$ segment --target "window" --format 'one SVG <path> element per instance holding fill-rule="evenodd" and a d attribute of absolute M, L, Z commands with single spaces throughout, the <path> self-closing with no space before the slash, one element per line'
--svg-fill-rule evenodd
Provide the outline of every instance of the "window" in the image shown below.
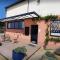
<path fill-rule="evenodd" d="M 24 22 L 22 21 L 18 21 L 16 22 L 9 22 L 8 24 L 8 28 L 11 29 L 20 29 L 24 28 Z"/>
<path fill-rule="evenodd" d="M 51 21 L 51 35 L 58 36 L 60 36 L 60 20 L 55 20 Z"/>
<path fill-rule="evenodd" d="M 25 27 L 25 35 L 29 35 L 29 27 Z"/>

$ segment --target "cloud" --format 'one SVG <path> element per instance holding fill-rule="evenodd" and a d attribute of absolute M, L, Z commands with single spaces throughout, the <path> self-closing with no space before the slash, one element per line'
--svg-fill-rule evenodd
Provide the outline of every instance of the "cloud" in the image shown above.
<path fill-rule="evenodd" d="M 39 0 L 42 2 L 60 2 L 60 0 Z"/>

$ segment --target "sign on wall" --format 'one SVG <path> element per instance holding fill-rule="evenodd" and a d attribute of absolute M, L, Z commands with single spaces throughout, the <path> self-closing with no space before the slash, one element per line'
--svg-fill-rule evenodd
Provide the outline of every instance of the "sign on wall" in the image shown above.
<path fill-rule="evenodd" d="M 50 28 L 51 32 L 50 30 L 51 34 L 51 35 L 58 36 L 60 36 L 60 20 L 54 20 L 52 21 L 51 22 L 51 27 L 50 25 L 51 29 Z"/>

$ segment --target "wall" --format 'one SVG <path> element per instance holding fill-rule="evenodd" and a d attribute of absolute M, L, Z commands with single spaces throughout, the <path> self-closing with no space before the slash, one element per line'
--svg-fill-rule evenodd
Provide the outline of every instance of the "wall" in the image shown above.
<path fill-rule="evenodd" d="M 45 39 L 46 37 L 45 38 L 46 32 L 47 25 L 45 21 L 46 20 L 41 20 L 43 21 L 40 21 L 36 24 L 38 24 L 38 44 L 41 46 L 45 45 L 44 44 Z"/>
<path fill-rule="evenodd" d="M 24 14 L 24 13 L 34 11 L 38 13 L 38 14 L 43 16 L 52 14 L 55 15 L 53 14 L 57 15 L 55 14 L 60 15 L 60 8 L 59 5 L 60 7 L 60 2 L 55 0 L 52 1 L 52 0 L 51 1 L 47 0 L 43 1 L 45 0 L 40 0 L 40 3 L 37 3 L 37 0 L 29 0 L 29 6 L 28 8 L 28 4 L 27 0 L 26 1 L 11 7 L 7 9 L 6 17 L 15 16 L 15 15 Z"/>
<path fill-rule="evenodd" d="M 24 32 L 25 32 L 25 29 L 20 30 L 22 29 L 17 30 L 19 29 L 7 29 L 7 24 L 6 26 L 5 35 L 8 36 L 10 36 L 10 38 L 12 41 L 13 43 L 15 38 L 16 39 L 20 42 L 26 44 L 24 43 L 28 44 L 31 43 L 31 35 L 29 33 L 29 36 L 26 36 Z M 45 45 L 44 44 L 46 31 L 47 26 L 44 20 L 37 22 L 38 26 L 38 43 L 36 44 L 39 44 L 41 46 Z M 31 26 L 34 22 L 30 19 L 26 19 L 25 21 L 24 19 L 24 23 L 25 27 L 29 27 L 31 30 Z M 7 23 L 7 22 L 6 21 L 6 23 Z M 31 33 L 31 32 L 30 31 L 30 33 Z"/>
<path fill-rule="evenodd" d="M 49 41 L 47 47 L 49 49 L 55 49 L 60 47 L 60 42 L 56 43 L 51 41 Z M 48 23 L 49 27 L 48 28 L 49 34 L 49 38 L 58 38 L 58 36 L 51 36 L 50 31 L 50 20 Z"/>
<path fill-rule="evenodd" d="M 27 12 L 27 8 L 28 6 L 27 1 L 23 1 L 25 2 L 20 2 L 22 3 L 18 4 L 17 5 L 7 9 L 6 13 L 6 17 L 8 17 L 18 15 L 22 14 Z"/>
<path fill-rule="evenodd" d="M 5 22 L 6 24 L 5 36 L 9 37 L 7 36 L 9 36 L 13 43 L 15 38 L 16 39 L 18 40 L 16 41 L 23 43 L 23 44 L 27 44 L 30 43 L 30 35 L 28 36 L 25 35 L 25 29 L 7 29 L 7 22 Z M 23 21 L 25 22 L 24 23 L 25 27 L 29 26 L 30 27 L 32 23 L 32 20 L 31 19 L 27 19 Z"/>
<path fill-rule="evenodd" d="M 29 33 L 29 36 L 26 36 L 25 33 L 25 29 L 20 30 L 22 29 L 17 30 L 19 29 L 7 29 L 6 27 L 5 34 L 6 36 L 10 36 L 10 38 L 12 41 L 13 43 L 15 38 L 16 40 L 17 38 L 17 41 L 24 44 L 28 44 L 31 43 L 31 35 Z M 49 29 L 48 29 L 50 32 L 50 20 L 48 23 L 46 22 L 44 21 L 46 20 L 41 20 L 37 22 L 38 26 L 38 43 L 36 43 L 42 47 L 44 46 L 44 42 L 46 37 L 45 35 L 46 35 L 47 24 L 48 24 L 49 24 Z M 47 48 L 50 49 L 54 49 L 55 47 L 55 49 L 59 47 L 60 45 L 60 43 L 56 43 L 56 44 L 53 42 L 48 42 Z M 26 19 L 25 21 L 24 19 L 25 27 L 30 27 L 31 29 L 31 26 L 33 23 L 31 19 Z M 49 32 L 49 36 L 50 38 L 54 36 L 50 36 L 50 33 Z M 7 23 L 7 22 L 6 21 L 6 23 Z M 6 26 L 7 28 L 7 25 Z"/>
<path fill-rule="evenodd" d="M 50 0 L 52 1 L 47 0 L 43 1 L 45 0 L 40 0 L 40 4 L 36 4 L 38 3 L 35 1 L 34 2 L 30 2 L 29 9 L 29 11 L 35 11 L 40 15 L 45 16 L 46 15 L 53 14 L 54 15 L 55 14 L 60 15 L 60 9 L 59 5 L 60 5 L 59 1 L 53 0 L 54 1 Z"/>

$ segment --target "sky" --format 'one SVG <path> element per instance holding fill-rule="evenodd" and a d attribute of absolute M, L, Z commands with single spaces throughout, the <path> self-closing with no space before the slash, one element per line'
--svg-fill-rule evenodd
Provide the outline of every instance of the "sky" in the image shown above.
<path fill-rule="evenodd" d="M 0 0 L 0 19 L 5 18 L 6 17 L 5 12 L 6 14 L 5 7 L 16 2 L 16 0 Z"/>
<path fill-rule="evenodd" d="M 43 14 L 43 15 L 46 14 L 50 14 L 52 11 L 53 15 L 55 13 L 59 15 L 60 13 L 60 0 L 39 0 L 41 1 L 40 6 L 40 15 Z M 18 0 L 0 0 L 0 19 L 7 17 L 6 16 L 6 14 L 5 7 L 16 2 Z M 39 13 L 38 10 L 37 12 Z M 43 2 L 43 3 L 42 4 L 42 2 Z M 33 6 L 32 5 L 32 7 L 33 7 Z"/>

